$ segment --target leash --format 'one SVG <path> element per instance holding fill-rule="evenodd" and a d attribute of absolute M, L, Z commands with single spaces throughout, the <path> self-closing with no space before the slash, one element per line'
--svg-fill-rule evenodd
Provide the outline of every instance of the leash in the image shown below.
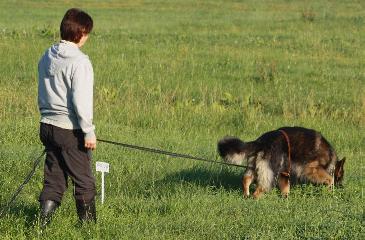
<path fill-rule="evenodd" d="M 158 154 L 166 155 L 177 158 L 182 158 L 194 160 L 207 162 L 224 165 L 233 166 L 242 168 L 246 168 L 247 166 L 222 162 L 212 160 L 193 156 L 189 155 L 166 151 L 164 150 L 151 148 L 140 146 L 129 144 L 118 142 L 100 139 L 97 139 L 97 141 L 102 142 L 113 145 L 121 146 L 122 147 L 134 149 L 142 151 L 155 153 Z"/>
<path fill-rule="evenodd" d="M 6 210 L 8 210 L 13 202 L 14 202 L 16 198 L 24 187 L 30 180 L 34 174 L 43 156 L 45 155 L 46 151 L 47 150 L 43 150 L 42 154 L 34 161 L 33 167 L 31 171 L 28 174 L 24 181 L 18 188 L 14 193 L 13 195 L 7 203 L 3 208 L 0 213 L 0 218 L 2 217 Z"/>
<path fill-rule="evenodd" d="M 223 162 L 197 157 L 191 156 L 189 155 L 166 151 L 164 150 L 151 148 L 135 145 L 112 141 L 100 139 L 97 139 L 97 141 L 105 143 L 119 146 L 132 149 L 159 154 L 166 155 L 177 158 L 182 158 L 200 161 L 230 166 L 238 167 L 242 168 L 246 168 L 247 166 L 240 165 Z M 33 176 L 42 158 L 45 155 L 46 151 L 44 149 L 40 156 L 34 161 L 32 169 L 28 174 L 23 182 L 14 193 L 10 199 L 2 209 L 0 213 L 0 218 L 2 218 L 5 213 L 10 207 L 13 203 L 24 187 L 30 180 Z"/>
<path fill-rule="evenodd" d="M 291 147 L 289 137 L 288 135 L 284 130 L 280 129 L 279 132 L 281 132 L 283 135 L 287 143 L 288 149 L 288 168 L 286 172 L 282 172 L 282 174 L 288 177 L 290 176 L 291 166 Z"/>

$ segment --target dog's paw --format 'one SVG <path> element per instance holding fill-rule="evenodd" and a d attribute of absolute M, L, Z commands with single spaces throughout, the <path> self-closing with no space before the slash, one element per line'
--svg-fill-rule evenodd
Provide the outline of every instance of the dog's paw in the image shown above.
<path fill-rule="evenodd" d="M 257 191 L 253 193 L 253 198 L 256 200 L 260 198 L 261 198 L 262 194 L 262 192 L 257 192 Z"/>
<path fill-rule="evenodd" d="M 260 199 L 261 198 L 261 194 L 253 194 L 253 198 L 256 200 Z"/>
<path fill-rule="evenodd" d="M 254 199 L 259 199 L 265 192 L 265 190 L 261 187 L 257 187 L 254 193 L 253 194 Z"/>

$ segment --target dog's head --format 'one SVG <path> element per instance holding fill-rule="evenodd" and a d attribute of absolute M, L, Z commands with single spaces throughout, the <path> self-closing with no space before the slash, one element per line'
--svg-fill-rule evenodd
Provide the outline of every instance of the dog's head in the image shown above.
<path fill-rule="evenodd" d="M 341 159 L 343 160 L 339 160 L 336 162 L 334 176 L 334 184 L 337 186 L 342 186 L 342 182 L 344 177 L 344 165 L 346 158 Z"/>

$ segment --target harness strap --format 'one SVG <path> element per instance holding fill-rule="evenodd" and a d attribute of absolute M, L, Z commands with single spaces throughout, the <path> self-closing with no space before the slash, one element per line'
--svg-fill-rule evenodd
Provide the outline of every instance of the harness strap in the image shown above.
<path fill-rule="evenodd" d="M 287 143 L 288 149 L 288 167 L 286 172 L 282 172 L 281 174 L 287 177 L 291 176 L 290 175 L 291 167 L 291 147 L 289 137 L 288 135 L 284 130 L 280 129 L 279 132 L 281 132 L 283 135 Z"/>

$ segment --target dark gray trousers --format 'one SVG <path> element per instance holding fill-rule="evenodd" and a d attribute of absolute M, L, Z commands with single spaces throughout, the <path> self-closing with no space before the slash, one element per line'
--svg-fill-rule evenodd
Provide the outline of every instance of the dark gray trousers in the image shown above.
<path fill-rule="evenodd" d="M 74 196 L 76 201 L 80 201 L 86 203 L 90 202 L 96 196 L 95 178 L 93 175 L 91 165 L 91 159 L 88 154 L 88 150 L 84 147 L 84 133 L 80 130 L 73 130 L 63 129 L 49 124 L 41 123 L 40 130 L 40 138 L 46 149 L 46 158 L 44 168 L 44 181 L 43 188 L 38 201 L 52 200 L 60 203 L 64 193 L 68 186 L 67 182 L 69 177 L 70 177 L 74 186 Z"/>

